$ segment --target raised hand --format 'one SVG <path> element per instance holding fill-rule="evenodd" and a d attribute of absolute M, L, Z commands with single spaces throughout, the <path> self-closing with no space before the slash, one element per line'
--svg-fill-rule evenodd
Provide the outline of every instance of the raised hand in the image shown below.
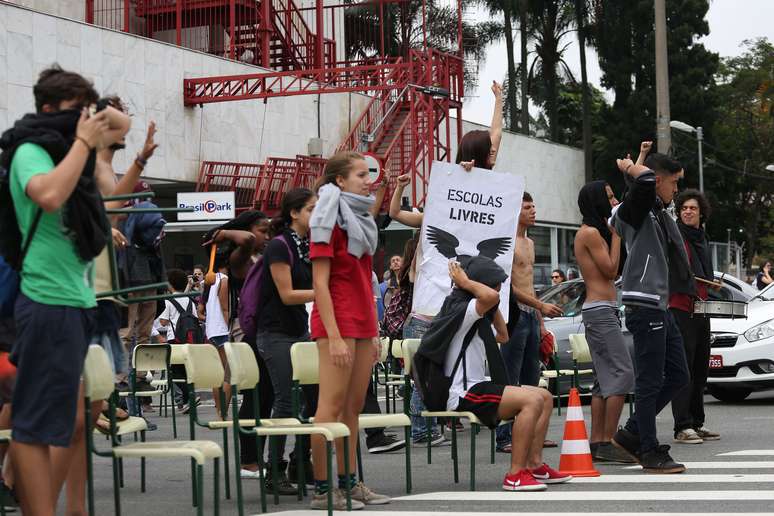
<path fill-rule="evenodd" d="M 154 137 L 156 130 L 156 126 L 154 121 L 151 121 L 148 126 L 146 137 L 143 147 L 139 154 L 142 159 L 147 161 L 153 154 L 155 150 L 158 146 L 158 144 L 154 142 Z"/>
<path fill-rule="evenodd" d="M 109 123 L 105 112 L 99 112 L 89 117 L 89 111 L 85 107 L 82 112 L 76 128 L 76 138 L 82 139 L 92 150 L 100 143 L 102 136 L 109 128 Z"/>
<path fill-rule="evenodd" d="M 498 99 L 502 98 L 503 93 L 503 89 L 502 84 L 499 83 L 493 80 L 492 84 L 491 89 L 496 99 Z"/>

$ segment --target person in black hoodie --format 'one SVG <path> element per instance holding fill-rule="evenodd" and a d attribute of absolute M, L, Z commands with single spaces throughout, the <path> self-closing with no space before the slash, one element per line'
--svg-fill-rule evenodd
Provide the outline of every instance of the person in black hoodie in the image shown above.
<path fill-rule="evenodd" d="M 501 420 L 515 419 L 512 434 L 514 439 L 511 454 L 511 466 L 503 481 L 502 488 L 509 491 L 534 491 L 547 489 L 545 484 L 566 482 L 573 478 L 549 467 L 542 461 L 542 452 L 553 403 L 552 397 L 547 390 L 531 386 L 509 386 L 508 375 L 497 343 L 508 341 L 506 326 L 498 307 L 500 300 L 499 290 L 508 276 L 491 258 L 477 255 L 461 264 L 455 261 L 449 263 L 449 272 L 455 287 L 445 300 L 443 306 L 425 335 L 414 358 L 416 382 L 426 404 L 432 410 L 471 411 L 489 428 L 496 428 Z M 429 372 L 434 366 L 441 366 L 448 383 L 448 390 L 439 388 L 440 384 Z M 497 335 L 492 330 L 494 325 Z"/>
<path fill-rule="evenodd" d="M 26 115 L 0 137 L 0 167 L 8 170 L 10 194 L 21 236 L 31 242 L 21 265 L 21 289 L 15 305 L 16 336 L 11 359 L 17 366 L 17 380 L 13 401 L 11 454 L 14 460 L 15 477 L 23 514 L 54 516 L 58 496 L 67 473 L 85 467 L 84 412 L 79 393 L 80 378 L 92 329 L 93 311 L 96 304 L 93 282 L 93 260 L 101 251 L 110 235 L 110 229 L 94 178 L 95 151 L 119 141 L 129 129 L 130 120 L 111 107 L 96 112 L 97 93 L 85 78 L 55 66 L 43 71 L 33 89 L 37 113 Z M 67 499 L 67 513 L 76 513 L 83 500 Z"/>
<path fill-rule="evenodd" d="M 679 327 L 685 349 L 691 382 L 678 392 L 672 401 L 672 410 L 674 418 L 675 442 L 685 444 L 699 444 L 706 440 L 716 440 L 720 438 L 719 434 L 704 427 L 705 415 L 703 404 L 704 391 L 708 374 L 710 350 L 710 320 L 708 316 L 694 313 L 694 298 L 686 294 L 675 293 L 670 296 L 669 308 Z M 710 215 L 710 206 L 704 194 L 694 189 L 689 189 L 680 193 L 675 202 L 676 213 L 679 217 L 677 224 L 683 237 L 693 275 L 697 279 L 695 283 L 698 298 L 705 301 L 708 297 L 708 286 L 706 281 L 714 281 L 714 276 L 708 241 L 703 227 Z"/>
<path fill-rule="evenodd" d="M 626 395 L 634 388 L 634 377 L 632 361 L 626 346 L 621 328 L 620 315 L 614 282 L 618 275 L 621 252 L 621 237 L 609 229 L 608 222 L 612 209 L 618 202 L 608 184 L 603 181 L 594 181 L 585 185 L 579 192 L 578 205 L 583 218 L 582 225 L 575 238 L 574 251 L 585 282 L 586 294 L 582 309 L 582 316 L 586 337 L 591 353 L 595 376 L 591 405 L 591 433 L 590 446 L 593 458 L 600 461 L 633 462 L 625 453 L 613 446 L 610 442 L 618 426 Z"/>

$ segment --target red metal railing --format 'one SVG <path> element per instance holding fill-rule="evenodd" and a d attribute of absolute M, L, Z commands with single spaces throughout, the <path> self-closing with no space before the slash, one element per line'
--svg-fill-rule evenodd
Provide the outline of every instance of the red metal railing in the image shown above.
<path fill-rule="evenodd" d="M 258 209 L 271 216 L 275 215 L 280 211 L 282 198 L 290 189 L 298 187 L 313 188 L 315 183 L 322 175 L 326 160 L 321 158 L 300 155 L 293 158 L 285 158 L 269 157 L 263 165 L 251 164 L 203 161 L 201 167 L 196 191 L 235 191 L 236 210 L 238 213 L 248 209 Z"/>
<path fill-rule="evenodd" d="M 201 165 L 197 187 L 197 191 L 235 191 L 236 211 L 240 212 L 251 208 L 254 200 L 256 190 L 260 187 L 260 181 L 265 176 L 264 165 L 241 163 L 203 161 Z"/>

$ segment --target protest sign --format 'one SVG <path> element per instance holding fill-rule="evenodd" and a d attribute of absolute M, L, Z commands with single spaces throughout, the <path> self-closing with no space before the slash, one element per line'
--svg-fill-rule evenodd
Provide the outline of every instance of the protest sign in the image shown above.
<path fill-rule="evenodd" d="M 433 162 L 421 233 L 421 260 L 418 260 L 412 310 L 423 315 L 434 316 L 440 309 L 444 299 L 451 292 L 451 282 L 448 272 L 448 261 L 466 256 L 487 255 L 503 268 L 509 278 L 501 290 L 500 310 L 507 322 L 508 314 L 509 289 L 517 223 L 524 189 L 524 176 L 475 168 L 466 173 L 460 165 L 443 162 Z"/>

